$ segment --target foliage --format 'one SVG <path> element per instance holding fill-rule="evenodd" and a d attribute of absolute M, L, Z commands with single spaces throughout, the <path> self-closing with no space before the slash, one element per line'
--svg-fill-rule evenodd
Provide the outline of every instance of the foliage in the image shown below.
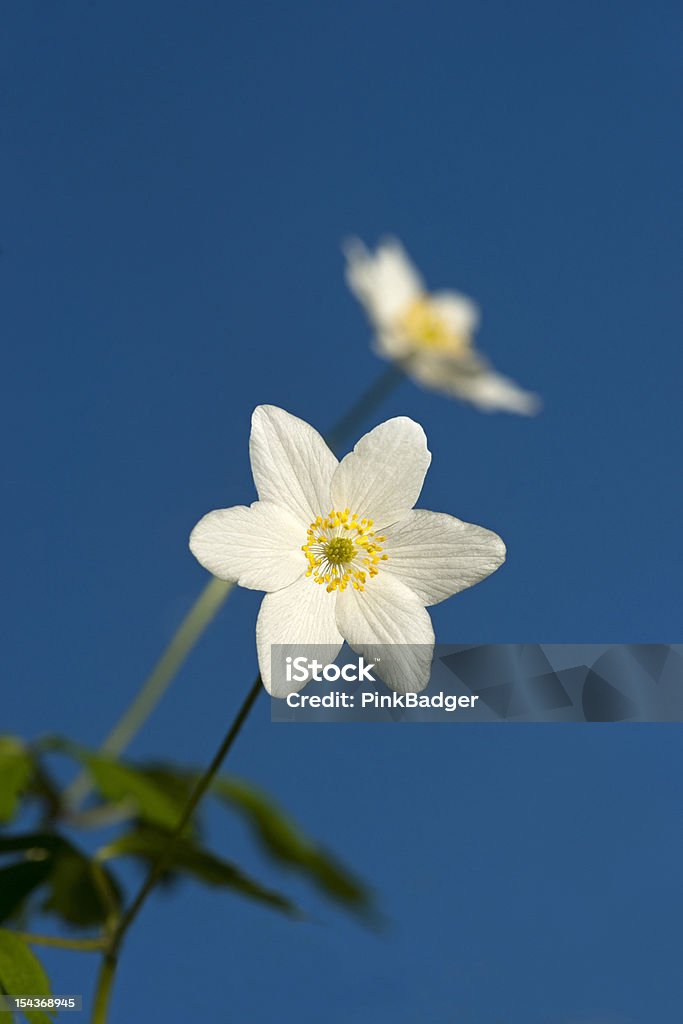
<path fill-rule="evenodd" d="M 0 988 L 5 995 L 24 995 L 49 996 L 51 991 L 49 980 L 40 962 L 23 939 L 4 929 L 0 929 Z M 31 1024 L 50 1024 L 50 1014 L 40 1011 L 26 1011 L 25 1016 Z"/>
<path fill-rule="evenodd" d="M 32 774 L 32 758 L 22 742 L 13 737 L 0 737 L 0 822 L 5 822 L 12 819 L 16 811 L 19 799 L 26 788 Z"/>
<path fill-rule="evenodd" d="M 168 885 L 187 879 L 233 893 L 297 920 L 306 916 L 289 897 L 254 878 L 229 859 L 207 847 L 200 815 L 195 811 L 181 835 L 173 835 L 201 775 L 201 770 L 167 763 L 139 764 L 105 755 L 53 736 L 31 746 L 12 736 L 0 738 L 0 924 L 24 929 L 35 913 L 49 916 L 58 928 L 81 934 L 79 939 L 34 935 L 0 928 L 0 990 L 9 994 L 49 994 L 49 981 L 30 945 L 42 943 L 88 949 L 101 948 L 125 912 L 126 894 L 117 874 L 117 862 L 128 858 L 148 870 L 161 861 L 160 880 Z M 373 901 L 365 885 L 305 833 L 267 795 L 243 779 L 225 776 L 214 779 L 208 795 L 244 822 L 259 845 L 273 862 L 300 876 L 336 904 L 368 921 L 373 915 Z M 67 757 L 87 772 L 93 793 L 82 810 L 69 805 L 52 775 L 52 758 Z M 46 1012 L 29 1011 L 24 1015 L 33 1024 L 49 1024 Z M 8 831 L 8 825 L 37 819 L 38 827 Z M 97 842 L 97 830 L 107 829 L 106 841 Z"/>

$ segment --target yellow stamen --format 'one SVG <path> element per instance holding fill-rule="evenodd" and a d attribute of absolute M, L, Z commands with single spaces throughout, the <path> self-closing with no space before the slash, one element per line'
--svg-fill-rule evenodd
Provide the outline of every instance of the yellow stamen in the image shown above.
<path fill-rule="evenodd" d="M 372 530 L 373 520 L 365 518 L 359 519 L 357 513 L 352 513 L 348 508 L 341 511 L 332 509 L 325 517 L 319 515 L 307 530 L 307 542 L 301 546 L 309 564 L 306 574 L 319 584 L 325 584 L 327 592 L 344 591 L 350 583 L 358 591 L 364 590 L 368 578 L 377 575 L 380 561 L 387 560 L 388 556 L 382 553 L 382 544 L 387 537 L 377 536 Z"/>
<path fill-rule="evenodd" d="M 423 295 L 413 300 L 398 318 L 398 327 L 416 347 L 424 348 L 447 355 L 458 357 L 467 353 L 472 345 L 470 337 L 454 330 L 428 297 Z"/>

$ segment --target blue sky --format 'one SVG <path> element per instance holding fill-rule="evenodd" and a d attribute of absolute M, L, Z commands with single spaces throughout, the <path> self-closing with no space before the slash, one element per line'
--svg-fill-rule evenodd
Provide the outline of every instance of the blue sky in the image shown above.
<path fill-rule="evenodd" d="M 3 356 L 4 668 L 3 732 L 61 732 L 93 744 L 121 711 L 206 579 L 185 543 L 192 525 L 207 509 L 253 500 L 247 452 L 249 416 L 258 402 L 280 404 L 325 431 L 382 368 L 368 347 L 369 329 L 343 283 L 340 241 L 353 232 L 372 242 L 388 231 L 402 238 L 433 287 L 454 286 L 474 296 L 484 308 L 480 344 L 500 368 L 543 395 L 546 409 L 537 420 L 484 415 L 403 383 L 374 420 L 405 413 L 425 425 L 434 459 L 420 503 L 496 529 L 508 544 L 508 562 L 491 580 L 434 609 L 436 636 L 444 642 L 681 642 L 680 297 L 677 276 L 681 149 L 677 98 L 681 23 L 674 4 L 345 3 L 33 3 L 7 11 L 2 42 L 4 212 L 0 229 Z M 126 949 L 112 1014 L 114 1024 L 135 1019 L 227 1019 L 269 1024 L 283 1013 L 304 1023 L 675 1024 L 683 998 L 675 952 L 681 917 L 680 728 L 645 726 L 300 727 L 271 725 L 263 699 L 233 753 L 231 769 L 266 786 L 304 824 L 373 882 L 395 926 L 384 938 L 372 937 L 300 893 L 325 923 L 292 926 L 246 904 L 190 887 L 149 904 Z M 259 595 L 235 594 L 132 749 L 135 755 L 207 762 L 255 671 L 253 628 Z M 219 815 L 211 822 L 213 846 L 278 881 L 234 824 Z M 65 952 L 46 959 L 57 990 L 91 992 L 93 962 Z"/>

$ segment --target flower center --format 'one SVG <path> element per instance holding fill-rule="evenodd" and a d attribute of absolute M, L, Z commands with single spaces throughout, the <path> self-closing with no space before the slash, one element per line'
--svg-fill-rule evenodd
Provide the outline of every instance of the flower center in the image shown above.
<path fill-rule="evenodd" d="M 398 326 L 415 346 L 454 356 L 461 356 L 470 348 L 470 338 L 453 329 L 442 314 L 435 308 L 428 297 L 418 297 L 411 302 L 398 318 Z"/>
<path fill-rule="evenodd" d="M 317 584 L 325 584 L 328 593 L 337 589 L 344 591 L 350 583 L 356 590 L 363 591 L 368 579 L 377 575 L 379 563 L 389 557 L 382 553 L 382 544 L 387 537 L 376 535 L 372 530 L 373 520 L 365 518 L 359 519 L 357 513 L 352 513 L 348 508 L 342 511 L 331 510 L 326 517 L 318 516 L 307 530 L 307 542 L 301 547 L 310 565 L 305 576 L 312 577 Z"/>
<path fill-rule="evenodd" d="M 325 555 L 330 564 L 338 566 L 343 565 L 353 560 L 355 553 L 355 546 L 353 540 L 345 536 L 336 537 L 328 542 L 324 550 Z"/>

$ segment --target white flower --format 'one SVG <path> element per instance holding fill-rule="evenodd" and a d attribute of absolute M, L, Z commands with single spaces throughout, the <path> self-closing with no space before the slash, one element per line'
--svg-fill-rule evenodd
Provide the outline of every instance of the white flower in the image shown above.
<path fill-rule="evenodd" d="M 393 239 L 385 240 L 373 254 L 357 238 L 345 247 L 347 259 L 347 281 L 352 291 L 364 307 L 375 329 L 375 349 L 382 357 L 401 362 L 408 373 L 424 386 L 467 400 L 483 411 L 491 412 L 501 410 L 528 415 L 536 413 L 540 407 L 539 397 L 522 389 L 514 381 L 495 372 L 473 345 L 473 335 L 479 323 L 479 310 L 469 298 L 452 291 L 427 293 L 422 279 L 399 242 Z"/>
<path fill-rule="evenodd" d="M 336 655 L 345 639 L 355 651 L 372 661 L 373 645 L 405 645 L 383 648 L 381 676 L 390 687 L 401 692 L 417 692 L 427 686 L 435 636 L 426 608 L 476 583 L 494 572 L 505 559 L 505 545 L 495 533 L 444 514 L 414 508 L 431 458 L 423 428 L 406 416 L 386 421 L 364 436 L 340 463 L 314 428 L 302 420 L 274 406 L 258 406 L 253 415 L 250 445 L 251 466 L 259 500 L 250 505 L 212 511 L 203 517 L 191 533 L 190 548 L 200 563 L 216 576 L 265 593 L 255 631 L 262 680 L 269 692 L 282 697 L 293 688 L 275 693 L 271 678 L 271 644 L 329 645 Z"/>

